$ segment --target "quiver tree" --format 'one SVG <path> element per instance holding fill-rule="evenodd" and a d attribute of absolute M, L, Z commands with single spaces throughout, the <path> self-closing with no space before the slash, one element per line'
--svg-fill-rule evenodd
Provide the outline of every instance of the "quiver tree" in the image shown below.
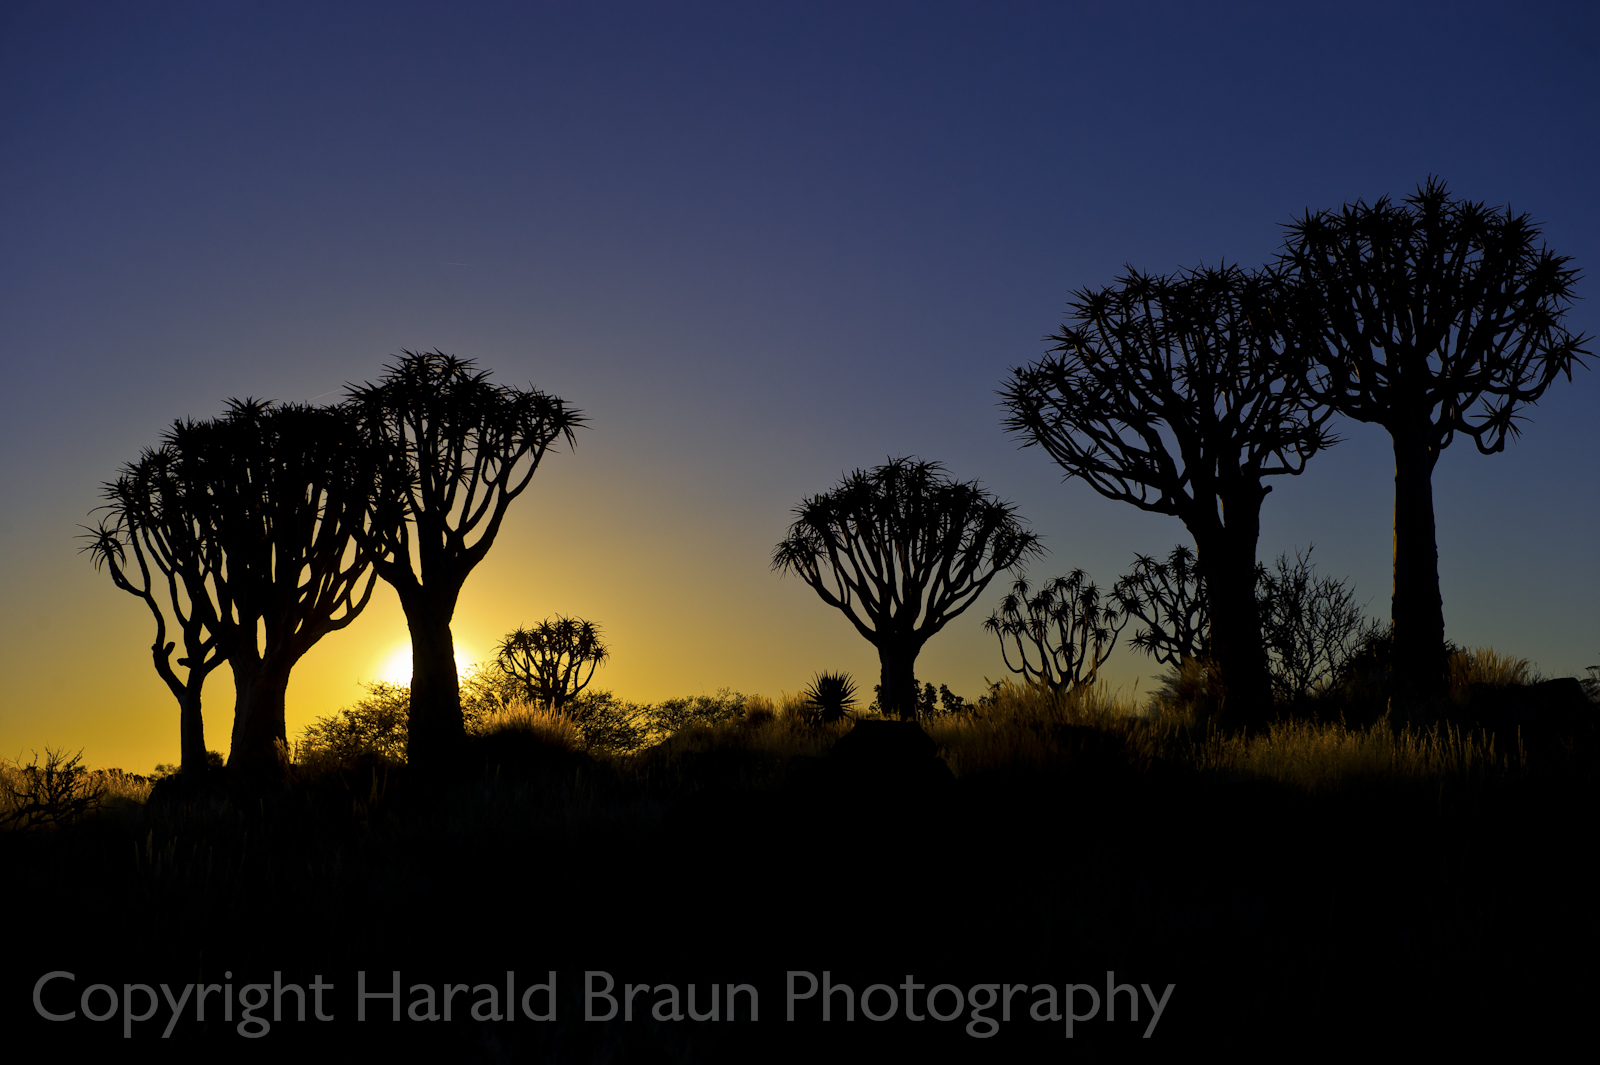
<path fill-rule="evenodd" d="M 1310 456 L 1333 441 L 1325 426 L 1329 412 L 1316 410 L 1301 384 L 1301 355 L 1285 320 L 1291 307 L 1283 280 L 1274 272 L 1222 267 L 1163 277 L 1129 272 L 1113 287 L 1075 292 L 1071 323 L 1054 337 L 1053 355 L 1014 372 L 1001 394 L 1008 412 L 1004 426 L 1106 497 L 1181 519 L 1196 542 L 1198 570 L 1207 590 L 1211 654 L 1227 694 L 1224 713 L 1237 724 L 1258 725 L 1271 710 L 1271 692 L 1254 595 L 1261 504 L 1269 490 L 1264 477 L 1301 473 Z"/>
<path fill-rule="evenodd" d="M 1179 667 L 1183 660 L 1204 657 L 1208 642 L 1205 588 L 1196 567 L 1194 552 L 1182 544 L 1175 546 L 1165 562 L 1156 560 L 1153 556 L 1137 555 L 1133 569 L 1119 580 L 1112 593 L 1113 602 L 1126 615 L 1144 623 L 1131 639 L 1132 646 L 1168 666 Z"/>
<path fill-rule="evenodd" d="M 582 416 L 559 399 L 533 389 L 523 390 L 493 384 L 471 361 L 436 352 L 418 354 L 406 351 L 379 382 L 351 388 L 346 402 L 359 419 L 368 446 L 383 456 L 375 483 L 373 516 L 363 535 L 379 573 L 397 592 L 411 632 L 413 668 L 407 754 L 413 765 L 432 765 L 449 758 L 465 737 L 451 623 L 463 582 L 492 546 L 510 503 L 524 491 L 553 443 L 564 437 L 570 446 Z"/>
<path fill-rule="evenodd" d="M 546 619 L 533 628 L 520 627 L 506 636 L 497 648 L 496 665 L 506 675 L 516 681 L 522 698 L 559 710 L 587 687 L 597 667 L 609 657 L 609 651 L 600 638 L 598 627 L 588 621 L 557 615 L 554 620 Z"/>
<path fill-rule="evenodd" d="M 218 589 L 209 554 L 200 549 L 175 448 L 169 443 L 143 453 L 138 461 L 125 466 L 117 480 L 104 485 L 106 518 L 88 532 L 86 547 L 97 569 L 105 569 L 117 587 L 143 600 L 154 618 L 157 629 L 151 651 L 156 670 L 180 705 L 180 771 L 186 776 L 204 773 L 208 766 L 202 710 L 202 690 L 206 677 L 226 659 L 218 643 Z M 181 657 L 173 658 L 177 641 L 168 639 L 168 616 L 184 646 Z"/>
<path fill-rule="evenodd" d="M 285 695 L 292 668 L 323 636 L 348 626 L 368 603 L 376 580 L 371 561 L 356 539 L 367 511 L 372 463 L 349 412 L 338 408 L 233 400 L 221 419 L 175 423 L 164 444 L 173 454 L 185 512 L 212 586 L 210 624 L 234 675 L 236 697 L 229 765 L 257 769 L 278 765 L 287 755 Z"/>
<path fill-rule="evenodd" d="M 1397 690 L 1413 699 L 1434 699 L 1443 693 L 1446 656 L 1431 478 L 1438 456 L 1458 432 L 1471 437 L 1480 453 L 1498 453 L 1518 433 L 1516 408 L 1536 401 L 1559 374 L 1569 377 L 1587 338 L 1568 332 L 1561 324 L 1579 276 L 1568 257 L 1555 255 L 1539 242 L 1540 230 L 1528 217 L 1449 197 L 1445 184 L 1431 178 L 1399 206 L 1384 198 L 1311 214 L 1290 225 L 1283 260 L 1298 275 L 1304 343 L 1315 358 L 1311 383 L 1318 400 L 1350 418 L 1382 425 L 1391 436 L 1395 461 L 1394 562 L 1392 617 Z"/>
<path fill-rule="evenodd" d="M 983 623 L 986 630 L 998 637 L 1006 667 L 1026 680 L 1060 694 L 1094 683 L 1099 669 L 1109 657 L 1130 615 L 1119 611 L 1114 602 L 1103 602 L 1098 589 L 1080 568 L 1065 577 L 1052 578 L 1034 592 L 1024 577 L 1019 577 L 992 616 Z"/>
<path fill-rule="evenodd" d="M 860 633 L 878 649 L 881 669 L 879 704 L 883 712 L 914 720 L 917 712 L 916 658 L 926 641 L 979 597 L 995 575 L 1040 552 L 1037 535 L 1025 530 L 1013 507 L 979 488 L 977 482 L 954 482 L 939 463 L 900 457 L 870 470 L 854 470 L 834 490 L 808 498 L 793 510 L 797 518 L 773 555 L 773 569 L 798 574 L 826 603 L 842 611 Z"/>

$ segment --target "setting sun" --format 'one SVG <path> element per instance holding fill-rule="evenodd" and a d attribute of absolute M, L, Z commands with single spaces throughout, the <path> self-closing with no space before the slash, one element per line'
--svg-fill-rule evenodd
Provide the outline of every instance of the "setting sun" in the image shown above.
<path fill-rule="evenodd" d="M 375 679 L 384 683 L 410 685 L 412 677 L 412 667 L 411 646 L 408 642 L 396 646 L 383 660 L 377 671 Z M 464 676 L 477 664 L 477 660 L 469 655 L 466 651 L 458 647 L 455 654 L 455 658 L 458 674 Z"/>

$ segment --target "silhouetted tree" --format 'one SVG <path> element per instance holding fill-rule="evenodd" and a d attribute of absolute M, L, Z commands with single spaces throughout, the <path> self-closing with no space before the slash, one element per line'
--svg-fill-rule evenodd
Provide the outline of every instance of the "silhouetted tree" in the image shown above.
<path fill-rule="evenodd" d="M 592 622 L 557 615 L 554 620 L 546 619 L 533 628 L 520 627 L 506 636 L 497 648 L 496 665 L 503 673 L 517 681 L 522 698 L 560 710 L 589 684 L 597 667 L 609 657 L 609 651 L 601 640 L 598 629 Z"/>
<path fill-rule="evenodd" d="M 437 352 L 419 354 L 406 351 L 378 383 L 351 388 L 347 402 L 358 413 L 369 445 L 388 456 L 375 490 L 374 516 L 365 535 L 379 574 L 397 590 L 413 641 L 408 760 L 416 766 L 446 760 L 459 748 L 464 732 L 451 622 L 462 584 L 492 546 L 510 503 L 523 492 L 551 446 L 561 437 L 574 444 L 573 431 L 584 419 L 563 401 L 536 390 L 520 390 L 490 383 L 488 371 L 476 371 L 473 362 Z"/>
<path fill-rule="evenodd" d="M 1142 621 L 1146 627 L 1138 630 L 1131 641 L 1132 646 L 1150 655 L 1163 664 L 1178 668 L 1183 660 L 1204 657 L 1208 643 L 1205 589 L 1195 565 L 1195 554 L 1182 544 L 1175 546 L 1165 562 L 1157 561 L 1153 556 L 1137 555 L 1133 570 L 1119 580 L 1111 595 L 1119 610 Z"/>
<path fill-rule="evenodd" d="M 1260 512 L 1268 476 L 1301 473 L 1310 456 L 1333 441 L 1324 428 L 1329 412 L 1316 410 L 1302 386 L 1302 357 L 1284 320 L 1290 309 L 1283 280 L 1276 273 L 1224 267 L 1164 277 L 1128 272 L 1115 287 L 1079 290 L 1071 304 L 1074 322 L 1052 338 L 1056 355 L 1014 372 L 1002 394 L 1008 430 L 1043 449 L 1067 472 L 1109 498 L 1180 518 L 1194 538 L 1208 597 L 1210 650 L 1228 695 L 1227 716 L 1240 724 L 1259 724 L 1272 708 L 1270 685 L 1254 595 Z"/>
<path fill-rule="evenodd" d="M 1019 577 L 994 613 L 984 623 L 985 629 L 998 637 L 1006 667 L 1030 683 L 1042 685 L 1053 692 L 1064 692 L 1095 683 L 1098 670 L 1110 655 L 1130 615 L 1118 610 L 1114 602 L 1102 602 L 1099 590 L 1080 568 L 1065 577 L 1052 578 L 1034 592 L 1024 577 Z"/>
<path fill-rule="evenodd" d="M 853 471 L 833 490 L 804 500 L 795 510 L 796 520 L 774 554 L 773 569 L 798 574 L 826 603 L 842 611 L 861 634 L 877 647 L 881 666 L 879 704 L 883 712 L 914 720 L 917 712 L 916 658 L 925 642 L 976 599 L 996 574 L 1039 552 L 1038 536 L 1024 530 L 1012 507 L 979 488 L 976 482 L 958 482 L 947 477 L 941 464 L 900 457 L 874 469 Z"/>
<path fill-rule="evenodd" d="M 208 764 L 202 709 L 202 690 L 206 677 L 226 659 L 217 639 L 215 585 L 210 555 L 199 548 L 196 525 L 188 509 L 184 482 L 178 474 L 179 455 L 170 443 L 144 453 L 137 462 L 126 465 L 118 479 L 103 486 L 108 516 L 89 532 L 87 548 L 96 567 L 108 571 L 115 586 L 143 600 L 156 621 L 156 637 L 151 649 L 155 669 L 180 703 L 180 769 L 186 776 L 206 772 Z M 168 640 L 168 612 L 184 645 L 182 657 L 172 660 L 177 641 Z"/>
<path fill-rule="evenodd" d="M 234 675 L 236 698 L 229 764 L 258 768 L 277 765 L 287 757 L 285 695 L 292 668 L 323 636 L 348 626 L 369 601 L 377 577 L 356 538 L 368 509 L 372 465 L 350 413 L 342 408 L 232 400 L 221 419 L 177 422 L 166 436 L 182 491 L 184 513 L 210 576 L 212 613 L 206 619 Z"/>
<path fill-rule="evenodd" d="M 1431 477 L 1440 453 L 1458 432 L 1468 435 L 1485 455 L 1502 450 L 1508 437 L 1518 435 L 1516 407 L 1536 401 L 1558 374 L 1570 375 L 1587 338 L 1569 333 L 1561 324 L 1579 276 L 1567 257 L 1555 255 L 1539 243 L 1540 229 L 1527 217 L 1451 198 L 1444 184 L 1432 178 L 1399 206 L 1386 199 L 1306 215 L 1290 226 L 1284 261 L 1297 272 L 1305 305 L 1299 317 L 1318 362 L 1312 383 L 1318 398 L 1345 416 L 1382 425 L 1391 435 L 1395 460 L 1393 627 L 1397 687 L 1410 696 L 1429 699 L 1442 695 L 1446 656 Z"/>

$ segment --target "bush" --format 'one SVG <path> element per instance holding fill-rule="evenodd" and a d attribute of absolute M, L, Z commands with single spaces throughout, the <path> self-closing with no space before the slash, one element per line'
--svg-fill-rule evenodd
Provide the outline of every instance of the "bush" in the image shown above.
<path fill-rule="evenodd" d="M 650 707 L 625 701 L 606 690 L 588 690 L 566 704 L 562 710 L 572 721 L 581 734 L 584 747 L 591 753 L 620 755 L 633 753 L 643 748 L 650 741 L 651 727 L 649 721 Z"/>
<path fill-rule="evenodd" d="M 855 704 L 856 684 L 848 673 L 821 672 L 815 676 L 812 683 L 804 690 L 805 706 L 812 720 L 820 724 L 830 724 L 848 719 Z"/>
<path fill-rule="evenodd" d="M 101 802 L 109 788 L 106 772 L 90 773 L 81 763 L 82 750 L 68 759 L 61 750 L 46 749 L 46 764 L 40 767 L 37 752 L 29 765 L 10 767 L 4 771 L 3 785 L 8 808 L 0 816 L 0 825 L 20 829 L 51 828 L 74 822 Z"/>
<path fill-rule="evenodd" d="M 1375 620 L 1365 619 L 1354 599 L 1353 587 L 1343 580 L 1315 577 L 1310 548 L 1290 562 L 1286 554 L 1280 555 L 1273 569 L 1258 568 L 1257 597 L 1274 694 L 1279 702 L 1297 706 L 1334 685 L 1352 656 L 1386 628 Z"/>
<path fill-rule="evenodd" d="M 320 718 L 306 729 L 296 748 L 296 761 L 305 764 L 329 763 L 338 764 L 373 757 L 396 763 L 405 762 L 409 708 L 409 686 L 384 682 L 372 682 L 366 685 L 368 696 L 331 717 Z"/>
<path fill-rule="evenodd" d="M 643 715 L 651 733 L 659 739 L 664 739 L 693 726 L 712 726 L 744 719 L 750 697 L 723 687 L 713 694 L 666 700 L 657 706 L 644 708 Z"/>

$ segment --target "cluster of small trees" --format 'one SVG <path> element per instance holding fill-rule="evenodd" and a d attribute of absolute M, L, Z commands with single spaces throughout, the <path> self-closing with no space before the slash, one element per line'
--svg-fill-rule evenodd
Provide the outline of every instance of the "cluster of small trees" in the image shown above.
<path fill-rule="evenodd" d="M 351 387 L 342 403 L 326 406 L 232 400 L 222 418 L 179 422 L 105 488 L 107 516 L 89 533 L 89 552 L 118 587 L 144 600 L 156 622 L 153 663 L 179 702 L 182 773 L 204 772 L 207 763 L 201 697 L 205 676 L 227 661 L 236 680 L 230 766 L 278 766 L 287 756 L 284 697 L 292 667 L 325 635 L 349 625 L 365 607 L 380 577 L 396 589 L 411 632 L 413 673 L 408 695 L 407 757 L 424 765 L 449 759 L 465 734 L 450 623 L 463 582 L 491 548 L 510 503 L 524 490 L 550 448 L 584 422 L 579 412 L 544 392 L 496 386 L 469 361 L 439 353 L 403 353 L 378 383 Z"/>
<path fill-rule="evenodd" d="M 1440 452 L 1461 432 L 1484 453 L 1498 452 L 1517 431 L 1517 411 L 1582 362 L 1586 339 L 1561 326 L 1578 274 L 1568 258 L 1548 251 L 1529 217 L 1454 198 L 1433 178 L 1402 202 L 1357 203 L 1297 219 L 1277 261 L 1254 271 L 1228 265 L 1154 276 L 1130 269 L 1111 286 L 1079 290 L 1048 357 L 1013 370 L 1001 393 L 1006 430 L 1106 497 L 1182 520 L 1196 547 L 1164 568 L 1145 558 L 1105 605 L 1080 571 L 1033 588 L 1020 581 L 990 623 L 1019 672 L 1055 688 L 1092 678 L 1129 615 L 1147 622 L 1133 643 L 1161 657 L 1205 654 L 1225 695 L 1225 718 L 1234 725 L 1257 726 L 1272 714 L 1274 695 L 1301 698 L 1353 630 L 1339 582 L 1317 584 L 1303 560 L 1267 575 L 1272 594 L 1262 597 L 1256 553 L 1268 477 L 1302 474 L 1311 456 L 1337 442 L 1328 425 L 1335 414 L 1378 424 L 1390 432 L 1395 456 L 1394 581 L 1391 617 L 1396 694 L 1423 702 L 1443 693 L 1446 653 L 1430 480 Z M 975 599 L 994 576 L 1040 551 L 1009 506 L 975 487 L 947 480 L 938 465 L 899 458 L 802 502 L 773 567 L 798 574 L 879 649 L 885 710 L 915 716 L 914 658 L 927 639 Z"/>

